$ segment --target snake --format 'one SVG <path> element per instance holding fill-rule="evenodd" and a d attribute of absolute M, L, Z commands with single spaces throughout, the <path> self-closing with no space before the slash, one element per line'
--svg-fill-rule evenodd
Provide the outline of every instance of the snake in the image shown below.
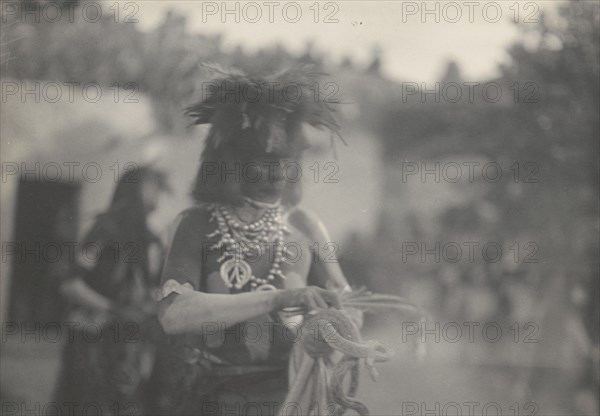
<path fill-rule="evenodd" d="M 308 381 L 312 377 L 321 377 L 317 367 L 326 363 L 333 364 L 332 356 L 337 350 L 343 357 L 333 365 L 326 389 L 327 397 L 317 397 L 316 400 L 324 400 L 335 405 L 334 416 L 341 416 L 348 410 L 352 410 L 361 416 L 370 416 L 369 409 L 364 403 L 355 397 L 358 387 L 360 363 L 362 359 L 371 378 L 376 381 L 378 374 L 374 363 L 390 360 L 395 353 L 392 347 L 378 341 L 364 341 L 353 319 L 359 317 L 356 313 L 383 309 L 389 309 L 404 313 L 417 314 L 421 320 L 426 316 L 420 308 L 403 298 L 393 295 L 375 294 L 363 288 L 340 295 L 342 309 L 316 309 L 304 314 L 304 321 L 302 326 L 299 350 L 303 357 L 300 361 L 290 361 L 296 363 L 293 379 L 290 380 L 290 388 L 286 399 L 287 403 L 297 402 L 303 399 Z M 344 381 L 349 374 L 350 380 L 348 389 L 344 390 Z"/>
<path fill-rule="evenodd" d="M 313 359 L 329 357 L 334 351 L 338 351 L 344 355 L 333 368 L 329 386 L 333 399 L 338 406 L 335 415 L 342 416 L 349 408 L 362 416 L 369 416 L 369 411 L 366 405 L 355 397 L 358 387 L 360 360 L 364 359 L 369 374 L 373 380 L 377 379 L 378 373 L 374 366 L 375 362 L 389 361 L 394 355 L 394 350 L 388 345 L 378 341 L 364 341 L 357 327 L 350 318 L 348 311 L 332 309 L 323 309 L 309 313 L 303 327 L 303 335 L 301 340 L 304 349 Z M 347 375 L 350 375 L 350 382 L 348 390 L 344 391 L 343 383 Z"/>

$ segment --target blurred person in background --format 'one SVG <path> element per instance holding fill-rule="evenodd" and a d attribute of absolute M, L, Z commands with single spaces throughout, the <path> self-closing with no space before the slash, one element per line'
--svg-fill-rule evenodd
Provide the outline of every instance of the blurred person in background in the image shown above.
<path fill-rule="evenodd" d="M 337 132 L 338 127 L 324 103 L 312 101 L 312 94 L 305 90 L 303 99 L 296 101 L 282 99 L 280 88 L 293 84 L 302 88 L 315 84 L 311 74 L 293 68 L 268 79 L 252 79 L 238 73 L 215 80 L 217 89 L 188 110 L 198 124 L 211 123 L 211 129 L 205 143 L 194 191 L 197 205 L 180 214 L 176 231 L 169 248 L 162 279 L 163 284 L 159 302 L 159 318 L 163 328 L 169 336 L 170 346 L 165 365 L 158 413 L 173 415 L 243 413 L 248 405 L 273 414 L 282 403 L 287 393 L 288 381 L 287 369 L 294 336 L 284 337 L 284 325 L 289 322 L 300 323 L 304 313 L 319 308 L 340 307 L 337 294 L 350 288 L 337 262 L 323 261 L 318 250 L 309 250 L 316 243 L 321 247 L 330 239 L 320 219 L 297 206 L 300 199 L 300 181 L 287 178 L 283 168 L 286 163 L 297 163 L 308 143 L 301 130 L 304 123 Z M 278 85 L 272 95 L 263 91 L 262 99 L 252 102 L 222 92 L 238 88 L 242 91 L 253 86 Z M 294 253 L 283 253 L 283 246 L 294 245 Z"/>
<path fill-rule="evenodd" d="M 157 286 L 163 249 L 159 239 L 148 227 L 147 218 L 156 207 L 159 194 L 167 188 L 164 174 L 148 167 L 140 167 L 124 174 L 117 184 L 108 210 L 99 216 L 82 243 L 83 249 L 79 261 L 65 276 L 60 286 L 60 291 L 70 306 L 67 321 L 75 326 L 74 337 L 69 340 L 63 351 L 62 366 L 55 398 L 56 403 L 76 403 L 81 408 L 92 404 L 101 408 L 102 414 L 109 415 L 142 410 L 146 386 L 154 365 L 158 324 L 152 292 Z"/>

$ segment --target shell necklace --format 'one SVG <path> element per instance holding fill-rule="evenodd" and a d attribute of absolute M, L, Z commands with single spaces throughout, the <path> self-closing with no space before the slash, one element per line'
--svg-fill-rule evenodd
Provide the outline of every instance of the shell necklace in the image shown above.
<path fill-rule="evenodd" d="M 258 219 L 250 223 L 242 223 L 226 206 L 214 203 L 211 207 L 212 214 L 211 221 L 216 220 L 218 229 L 206 236 L 210 238 L 220 236 L 219 241 L 211 247 L 221 250 L 223 254 L 216 260 L 220 263 L 220 275 L 227 287 L 241 290 L 249 283 L 251 291 L 260 290 L 273 290 L 282 286 L 282 281 L 286 278 L 281 269 L 280 264 L 283 259 L 283 234 L 289 232 L 282 219 L 282 210 L 280 206 L 270 208 Z M 246 259 L 249 261 L 258 259 L 264 248 L 273 249 L 274 245 L 274 256 L 270 256 L 272 263 L 270 270 L 265 278 L 256 277 Z"/>

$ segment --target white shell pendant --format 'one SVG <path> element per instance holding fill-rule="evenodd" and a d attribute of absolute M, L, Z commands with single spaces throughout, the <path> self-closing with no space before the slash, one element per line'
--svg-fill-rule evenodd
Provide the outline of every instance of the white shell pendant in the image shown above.
<path fill-rule="evenodd" d="M 242 259 L 232 259 L 234 258 L 224 261 L 220 268 L 220 274 L 222 279 L 229 288 L 241 289 L 251 278 L 252 272 L 250 265 Z"/>

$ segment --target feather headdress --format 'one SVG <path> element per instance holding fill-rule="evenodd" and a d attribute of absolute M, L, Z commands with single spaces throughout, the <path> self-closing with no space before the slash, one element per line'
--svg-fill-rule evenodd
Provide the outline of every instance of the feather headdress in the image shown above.
<path fill-rule="evenodd" d="M 202 100 L 186 109 L 186 114 L 194 118 L 194 125 L 210 124 L 211 128 L 207 140 L 207 145 L 217 149 L 223 146 L 236 146 L 241 140 L 250 141 L 261 146 L 268 153 L 303 139 L 301 125 L 305 124 L 330 131 L 332 143 L 336 135 L 343 141 L 340 132 L 340 127 L 333 115 L 334 111 L 320 89 L 319 78 L 325 74 L 314 71 L 310 66 L 297 66 L 268 76 L 260 77 L 249 76 L 238 70 L 228 70 L 213 64 L 204 64 L 203 68 L 208 72 L 210 81 L 202 83 Z"/>

